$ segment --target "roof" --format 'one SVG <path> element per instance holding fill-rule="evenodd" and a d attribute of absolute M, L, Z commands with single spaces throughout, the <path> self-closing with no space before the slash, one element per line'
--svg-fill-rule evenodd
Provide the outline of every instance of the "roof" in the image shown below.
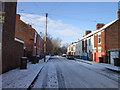
<path fill-rule="evenodd" d="M 118 20 L 115 20 L 105 25 L 101 28 L 95 31 L 93 31 L 89 34 L 81 38 L 81 40 L 85 38 L 90 37 L 90 36 L 99 32 L 105 29 L 120 19 L 116 19 Z"/>

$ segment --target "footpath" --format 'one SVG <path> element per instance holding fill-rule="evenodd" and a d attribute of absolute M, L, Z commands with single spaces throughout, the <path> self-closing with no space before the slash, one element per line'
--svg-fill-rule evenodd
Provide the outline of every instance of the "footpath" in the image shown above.
<path fill-rule="evenodd" d="M 80 62 L 81 64 L 82 65 L 90 70 L 96 71 L 95 72 L 103 75 L 118 82 L 120 83 L 120 73 L 119 75 L 120 71 L 120 67 L 115 66 L 111 64 L 101 63 L 90 61 L 80 59 L 76 59 L 76 61 Z"/>
<path fill-rule="evenodd" d="M 113 64 L 100 63 L 95 62 L 91 61 L 84 60 L 80 59 L 77 59 L 78 61 L 92 65 L 101 67 L 105 67 L 105 68 L 113 71 L 120 72 L 120 67 L 112 65 Z"/>
<path fill-rule="evenodd" d="M 17 68 L 9 71 L 0 75 L 0 78 L 2 78 L 2 87 L 0 84 L 0 89 L 11 88 L 29 88 L 30 86 L 36 78 L 39 73 L 40 73 L 44 66 L 46 62 L 44 62 L 44 59 L 42 59 L 38 62 L 40 63 L 35 64 L 31 64 L 31 62 L 27 63 L 27 69 L 23 69 Z M 51 56 L 46 56 L 46 61 L 48 61 L 50 57 Z"/>

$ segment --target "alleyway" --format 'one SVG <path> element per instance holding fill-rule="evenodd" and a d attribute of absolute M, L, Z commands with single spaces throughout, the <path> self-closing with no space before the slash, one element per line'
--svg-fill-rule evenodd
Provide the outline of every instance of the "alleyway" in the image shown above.
<path fill-rule="evenodd" d="M 31 88 L 118 88 L 118 83 L 117 79 L 115 80 L 109 77 L 112 73 L 114 76 L 114 74 L 118 75 L 118 73 L 109 71 L 110 70 L 104 70 L 102 71 L 98 69 L 93 68 L 89 67 L 93 65 L 85 65 L 81 62 L 76 61 L 72 60 L 69 60 L 65 58 L 61 57 L 52 57 L 44 66 L 44 67 L 38 77 L 35 82 L 32 86 L 34 86 Z M 100 72 L 103 72 L 108 74 L 109 75 L 100 74 Z"/>

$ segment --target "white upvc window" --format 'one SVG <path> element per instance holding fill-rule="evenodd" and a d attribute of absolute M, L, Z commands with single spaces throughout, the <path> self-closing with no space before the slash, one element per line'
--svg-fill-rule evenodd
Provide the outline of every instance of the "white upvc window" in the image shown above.
<path fill-rule="evenodd" d="M 34 43 L 36 43 L 37 33 L 35 31 Z"/>
<path fill-rule="evenodd" d="M 101 44 L 101 33 L 99 33 L 98 36 L 98 44 Z"/>

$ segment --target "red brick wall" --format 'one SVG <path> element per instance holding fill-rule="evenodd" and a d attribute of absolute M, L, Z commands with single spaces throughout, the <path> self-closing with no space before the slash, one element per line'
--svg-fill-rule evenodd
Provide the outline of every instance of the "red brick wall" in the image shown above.
<path fill-rule="evenodd" d="M 33 45 L 37 47 L 35 48 L 34 52 L 34 56 L 35 54 L 38 55 L 42 55 L 43 54 L 43 50 L 44 46 L 43 48 L 44 43 L 43 40 L 37 32 L 36 31 L 37 36 L 36 37 L 36 43 Z"/>
<path fill-rule="evenodd" d="M 97 33 L 94 37 L 94 44 L 96 48 L 96 53 L 94 53 L 94 55 L 95 61 L 99 62 L 99 58 L 98 58 L 100 54 L 102 57 L 104 57 L 104 62 L 107 62 L 107 60 L 106 56 L 107 50 L 112 49 L 116 49 L 120 48 L 120 43 L 119 45 L 120 41 L 120 38 L 119 40 L 120 36 L 120 34 L 119 36 L 120 32 L 118 25 L 119 27 L 120 25 L 119 21 L 120 23 L 120 20 L 114 23 L 108 27 L 106 28 L 104 32 L 101 32 L 101 37 L 102 43 L 100 44 L 98 44 L 98 37 Z M 98 47 L 102 47 L 101 53 L 98 53 Z"/>
<path fill-rule="evenodd" d="M 118 39 L 119 37 L 118 42 L 118 48 L 120 48 L 120 20 L 119 18 L 118 25 Z"/>
<path fill-rule="evenodd" d="M 14 60 L 13 55 L 14 43 L 15 29 L 15 21 L 16 15 L 15 17 L 16 13 L 16 2 L 6 2 L 5 5 L 5 22 L 3 26 L 2 39 L 2 73 L 7 71 L 13 68 L 14 67 L 14 63 L 12 62 L 14 62 L 13 58 Z"/>
<path fill-rule="evenodd" d="M 101 34 L 101 44 L 98 43 L 98 32 L 95 36 L 94 34 L 94 48 L 96 48 L 95 51 L 96 51 L 94 55 L 94 60 L 97 62 L 99 62 L 99 57 L 104 57 L 104 61 L 105 61 L 105 57 L 106 53 L 105 48 L 105 31 L 102 31 Z M 99 52 L 98 47 L 101 47 L 101 52 Z"/>
<path fill-rule="evenodd" d="M 14 64 L 13 68 L 21 66 L 20 65 L 20 58 L 23 57 L 23 48 L 24 44 L 17 41 L 13 41 L 15 42 L 14 45 L 13 56 L 14 54 L 13 61 Z"/>
<path fill-rule="evenodd" d="M 120 23 L 117 22 L 120 22 L 120 20 L 116 22 L 107 28 L 106 29 L 106 50 L 111 49 L 116 49 L 120 48 L 120 44 L 119 46 L 120 40 L 120 29 L 118 29 L 118 26 L 120 26 Z"/>
<path fill-rule="evenodd" d="M 20 16 L 18 15 L 16 15 L 16 24 L 15 37 L 20 39 L 24 41 L 25 43 L 24 42 L 24 47 L 26 47 L 25 52 L 25 56 L 33 55 L 33 51 L 34 41 L 34 36 L 35 30 L 29 25 L 25 23 L 21 20 L 20 21 Z"/>
<path fill-rule="evenodd" d="M 5 22 L 3 26 L 2 41 L 3 39 L 2 44 L 2 73 L 3 73 L 19 66 L 20 64 L 19 58 L 23 56 L 23 44 L 18 42 L 14 40 L 15 36 L 15 27 L 16 11 L 16 3 L 14 2 L 10 2 L 8 3 L 9 2 L 5 3 Z"/>

